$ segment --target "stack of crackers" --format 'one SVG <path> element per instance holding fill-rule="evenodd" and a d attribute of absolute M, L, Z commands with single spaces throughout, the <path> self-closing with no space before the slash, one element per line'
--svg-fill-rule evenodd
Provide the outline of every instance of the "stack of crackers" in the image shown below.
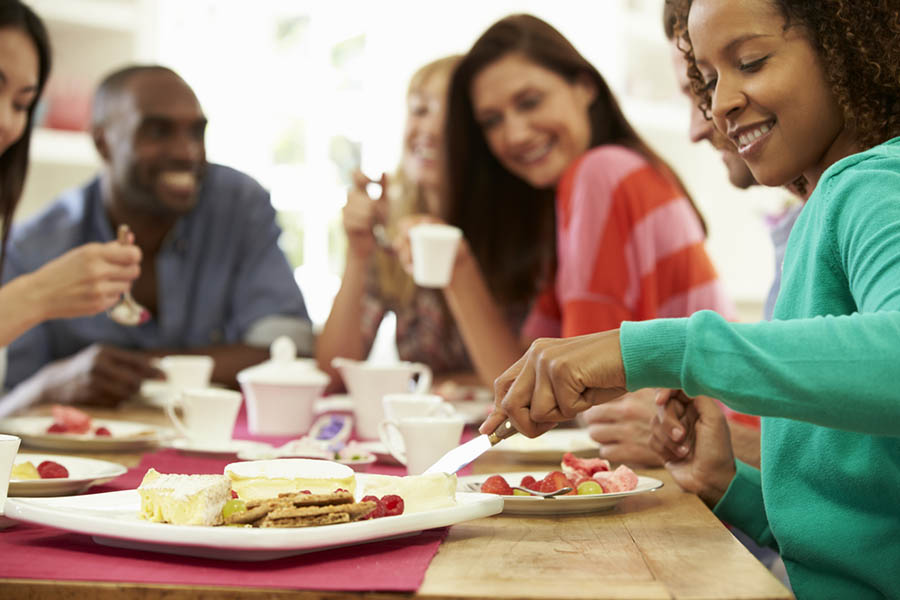
<path fill-rule="evenodd" d="M 253 500 L 247 502 L 245 511 L 234 513 L 225 519 L 225 525 L 241 524 L 267 528 L 276 527 L 307 527 L 349 522 L 357 520 L 376 508 L 376 504 L 370 501 L 354 502 L 352 493 L 340 491 L 328 494 L 311 494 L 303 493 L 281 494 L 275 499 Z"/>

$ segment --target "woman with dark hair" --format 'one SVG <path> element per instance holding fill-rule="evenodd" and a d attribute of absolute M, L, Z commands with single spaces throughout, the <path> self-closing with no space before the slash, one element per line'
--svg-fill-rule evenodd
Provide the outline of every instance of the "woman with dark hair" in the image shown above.
<path fill-rule="evenodd" d="M 618 327 L 622 321 L 686 315 L 708 307 L 731 317 L 733 311 L 704 248 L 705 226 L 674 172 L 644 143 L 628 123 L 599 72 L 551 25 L 531 15 L 512 15 L 492 24 L 462 59 L 451 82 L 445 138 L 447 169 L 443 218 L 464 231 L 451 283 L 443 290 L 482 381 L 493 382 L 537 337 L 569 337 Z M 525 301 L 533 307 L 520 333 L 511 331 L 499 307 Z"/>
<path fill-rule="evenodd" d="M 114 242 L 107 244 L 91 244 L 76 249 L 47 264 L 36 272 L 16 278 L 0 289 L 0 347 L 4 347 L 23 332 L 46 319 L 79 316 L 100 312 L 115 304 L 139 273 L 140 251 L 133 245 Z M 14 212 L 22 191 L 27 171 L 30 136 L 33 125 L 35 106 L 49 75 L 51 55 L 46 29 L 34 12 L 19 0 L 0 0 L 0 210 L 3 220 L 0 248 L 0 270 L 5 256 L 6 243 Z M 0 361 L 0 382 L 4 361 Z"/>

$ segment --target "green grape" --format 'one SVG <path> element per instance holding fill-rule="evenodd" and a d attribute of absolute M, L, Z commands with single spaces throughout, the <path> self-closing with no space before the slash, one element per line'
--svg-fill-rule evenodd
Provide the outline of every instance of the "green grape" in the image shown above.
<path fill-rule="evenodd" d="M 600 484 L 593 480 L 589 480 L 583 482 L 577 486 L 577 494 L 580 495 L 603 494 L 603 490 Z"/>
<path fill-rule="evenodd" d="M 513 495 L 520 496 L 532 496 L 529 493 L 518 489 L 514 489 L 513 491 Z"/>
<path fill-rule="evenodd" d="M 223 507 L 222 512 L 223 518 L 227 518 L 236 513 L 246 511 L 246 505 L 245 501 L 235 498 L 227 501 Z"/>

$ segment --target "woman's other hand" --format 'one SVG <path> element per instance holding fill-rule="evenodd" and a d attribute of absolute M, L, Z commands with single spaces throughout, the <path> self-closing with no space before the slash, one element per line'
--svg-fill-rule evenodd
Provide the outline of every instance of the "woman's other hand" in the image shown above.
<path fill-rule="evenodd" d="M 626 392 L 624 370 L 619 342 L 619 330 L 604 332 L 563 339 L 540 339 L 535 341 L 524 355 L 494 381 L 495 405 L 492 412 L 480 427 L 481 433 L 489 433 L 496 429 L 506 418 L 510 419 L 518 431 L 529 437 L 535 437 L 554 427 L 556 423 L 569 420 L 592 406 L 617 398 Z"/>
<path fill-rule="evenodd" d="M 650 447 L 662 458 L 668 471 L 679 485 L 685 490 L 697 494 L 711 509 L 719 502 L 733 479 L 735 472 L 734 459 L 727 422 L 716 400 L 705 396 L 690 398 L 680 391 L 670 390 L 661 390 L 657 397 L 658 414 L 654 417 L 651 427 Z"/>
<path fill-rule="evenodd" d="M 651 423 L 657 412 L 655 401 L 658 390 L 654 388 L 645 388 L 634 392 L 630 392 L 608 402 L 593 406 L 584 412 L 580 417 L 591 438 L 600 444 L 599 455 L 613 463 L 624 463 L 649 467 L 662 467 L 662 461 L 657 453 L 650 449 Z"/>
<path fill-rule="evenodd" d="M 377 181 L 371 179 L 358 170 L 352 173 L 353 183 L 348 191 L 347 200 L 342 210 L 342 216 L 343 226 L 348 239 L 348 249 L 350 257 L 367 258 L 373 253 L 376 245 L 376 239 L 373 233 L 373 228 L 378 224 L 383 224 L 387 219 L 388 208 L 386 191 L 387 185 L 387 176 L 382 174 L 381 179 Z M 367 186 L 373 183 L 379 184 L 382 189 L 377 200 L 370 197 L 367 191 Z"/>

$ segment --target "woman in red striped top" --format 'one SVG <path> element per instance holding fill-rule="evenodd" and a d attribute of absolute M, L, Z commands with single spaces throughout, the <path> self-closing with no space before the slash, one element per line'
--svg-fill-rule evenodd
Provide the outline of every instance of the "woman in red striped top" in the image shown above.
<path fill-rule="evenodd" d="M 671 169 L 642 141 L 624 117 L 603 78 L 556 29 L 531 15 L 512 15 L 497 22 L 480 37 L 458 65 L 451 82 L 445 137 L 447 167 L 443 217 L 465 232 L 451 282 L 443 291 L 482 381 L 493 382 L 536 337 L 567 337 L 619 327 L 621 321 L 688 315 L 700 309 L 712 309 L 732 318 L 733 311 L 703 246 L 705 234 L 704 222 Z M 534 304 L 522 331 L 512 331 L 499 307 L 525 300 Z"/>

